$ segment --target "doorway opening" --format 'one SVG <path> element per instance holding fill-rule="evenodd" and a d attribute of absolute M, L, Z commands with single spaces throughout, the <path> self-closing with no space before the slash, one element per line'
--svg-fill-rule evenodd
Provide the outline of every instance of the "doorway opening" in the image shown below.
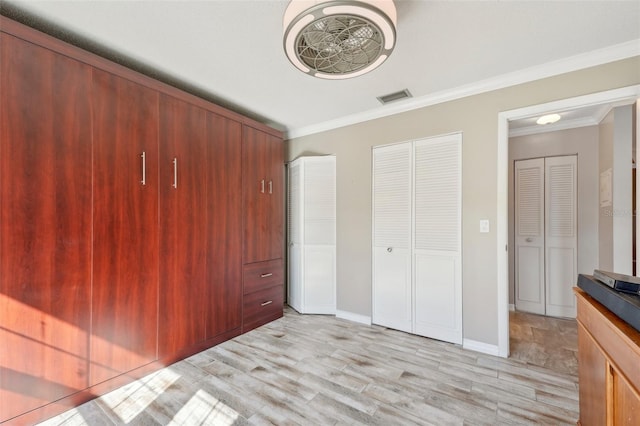
<path fill-rule="evenodd" d="M 640 96 L 640 85 L 627 87 L 593 94 L 502 112 L 498 117 L 498 169 L 497 228 L 498 312 L 498 352 L 501 357 L 509 357 L 509 340 L 510 335 L 509 326 L 510 297 L 510 281 L 509 254 L 510 250 L 509 215 L 509 135 L 510 125 L 518 120 L 529 120 L 551 112 L 572 111 L 590 107 L 608 105 L 618 105 L 622 103 L 634 103 Z"/>

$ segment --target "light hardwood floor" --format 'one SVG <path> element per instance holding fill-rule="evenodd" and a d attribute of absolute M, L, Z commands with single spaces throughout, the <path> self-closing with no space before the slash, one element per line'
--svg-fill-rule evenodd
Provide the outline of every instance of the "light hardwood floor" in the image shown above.
<path fill-rule="evenodd" d="M 577 377 L 574 373 L 537 365 L 515 357 L 504 359 L 464 350 L 458 346 L 415 336 L 377 326 L 367 326 L 328 316 L 300 315 L 287 308 L 284 318 L 198 354 L 45 422 L 46 425 L 108 425 L 119 424 L 142 425 L 241 425 L 245 424 L 308 425 L 364 424 L 369 425 L 419 425 L 575 424 L 578 417 Z"/>

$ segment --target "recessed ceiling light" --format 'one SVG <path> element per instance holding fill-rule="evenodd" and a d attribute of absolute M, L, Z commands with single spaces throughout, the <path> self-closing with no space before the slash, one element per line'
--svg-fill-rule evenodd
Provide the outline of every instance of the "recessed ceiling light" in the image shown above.
<path fill-rule="evenodd" d="M 285 11 L 284 20 L 284 49 L 288 58 L 294 66 L 303 72 L 318 78 L 331 79 L 344 79 L 364 74 L 376 68 L 389 57 L 395 46 L 396 36 L 396 9 L 392 0 L 292 0 Z"/>
<path fill-rule="evenodd" d="M 536 121 L 537 124 L 542 125 L 551 124 L 556 122 L 560 120 L 561 116 L 558 114 L 549 114 L 541 117 Z"/>

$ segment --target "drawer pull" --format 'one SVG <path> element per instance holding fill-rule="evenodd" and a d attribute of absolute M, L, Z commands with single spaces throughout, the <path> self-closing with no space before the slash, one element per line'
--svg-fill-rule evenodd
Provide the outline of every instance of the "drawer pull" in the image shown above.
<path fill-rule="evenodd" d="M 271 300 L 270 300 L 262 303 L 261 302 L 261 306 L 263 306 L 263 307 L 268 305 L 274 302 Z"/>
<path fill-rule="evenodd" d="M 273 276 L 273 273 L 263 273 L 265 274 L 261 274 L 261 278 L 264 278 Z"/>

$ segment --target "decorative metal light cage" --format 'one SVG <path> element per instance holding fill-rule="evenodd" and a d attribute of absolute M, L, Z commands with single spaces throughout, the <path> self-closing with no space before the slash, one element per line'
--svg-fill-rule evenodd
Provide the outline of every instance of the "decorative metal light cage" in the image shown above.
<path fill-rule="evenodd" d="M 312 76 L 327 79 L 344 79 L 359 76 L 376 68 L 387 59 L 395 47 L 396 37 L 396 9 L 392 0 L 378 0 L 324 1 L 292 0 L 287 8 L 284 18 L 284 49 L 291 63 L 300 70 Z"/>

